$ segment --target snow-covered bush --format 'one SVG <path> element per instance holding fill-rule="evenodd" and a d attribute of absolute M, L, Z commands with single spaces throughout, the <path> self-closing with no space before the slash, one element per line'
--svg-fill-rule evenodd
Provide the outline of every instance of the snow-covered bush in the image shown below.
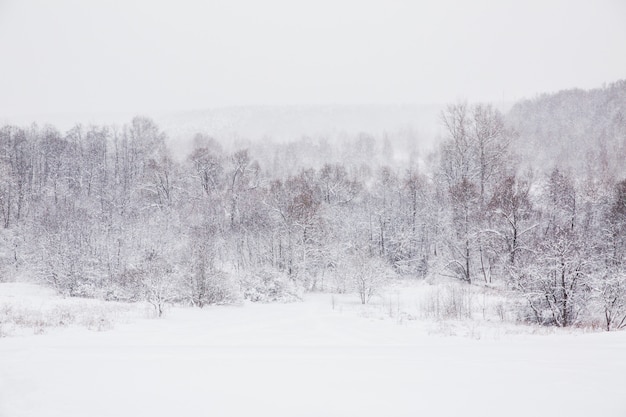
<path fill-rule="evenodd" d="M 184 280 L 184 287 L 191 305 L 197 306 L 201 308 L 206 305 L 215 304 L 231 304 L 239 301 L 240 295 L 237 287 L 231 275 L 225 272 L 218 270 L 206 271 L 202 270 L 190 275 Z"/>
<path fill-rule="evenodd" d="M 172 268 L 154 269 L 150 268 L 142 273 L 142 279 L 144 299 L 154 307 L 155 313 L 158 317 L 162 316 L 165 310 L 166 305 L 181 300 L 181 295 L 179 277 L 176 270 Z"/>
<path fill-rule="evenodd" d="M 377 258 L 360 256 L 356 256 L 351 259 L 352 275 L 355 289 L 360 298 L 361 303 L 365 304 L 369 302 L 373 296 L 377 294 L 381 287 L 383 287 L 390 277 L 394 274 L 390 267 L 381 259 Z"/>
<path fill-rule="evenodd" d="M 242 276 L 240 282 L 242 294 L 245 299 L 255 302 L 289 302 L 301 300 L 302 298 L 303 289 L 299 286 L 285 274 L 278 271 L 265 269 L 254 271 L 249 271 Z"/>

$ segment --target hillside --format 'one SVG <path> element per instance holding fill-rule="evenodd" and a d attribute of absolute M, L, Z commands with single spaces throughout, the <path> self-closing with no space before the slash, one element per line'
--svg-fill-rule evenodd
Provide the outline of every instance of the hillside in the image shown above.
<path fill-rule="evenodd" d="M 506 116 L 508 124 L 519 133 L 517 146 L 524 159 L 532 160 L 536 166 L 548 168 L 558 166 L 579 170 L 583 170 L 590 166 L 600 169 L 604 169 L 610 174 L 621 176 L 626 174 L 626 94 L 626 79 L 601 88 L 589 90 L 574 89 L 561 91 L 553 94 L 544 94 L 534 99 L 520 101 L 513 106 Z"/>

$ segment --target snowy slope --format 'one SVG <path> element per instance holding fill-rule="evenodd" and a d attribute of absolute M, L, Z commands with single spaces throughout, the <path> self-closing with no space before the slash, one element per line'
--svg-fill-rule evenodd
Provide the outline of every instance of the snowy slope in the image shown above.
<path fill-rule="evenodd" d="M 615 333 L 528 335 L 481 339 L 429 335 L 417 325 L 400 325 L 394 321 L 363 317 L 359 306 L 346 297 L 333 307 L 330 295 L 311 295 L 302 303 L 216 307 L 204 309 L 173 309 L 161 320 L 136 319 L 134 323 L 118 324 L 112 331 L 96 332 L 73 326 L 42 335 L 0 338 L 0 416 L 170 416 L 174 415 L 257 416 L 504 416 L 626 416 L 623 376 L 626 370 L 626 332 Z"/>

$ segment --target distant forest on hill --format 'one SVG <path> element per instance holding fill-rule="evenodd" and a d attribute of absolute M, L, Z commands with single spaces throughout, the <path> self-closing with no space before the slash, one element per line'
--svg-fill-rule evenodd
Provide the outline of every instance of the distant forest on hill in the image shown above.
<path fill-rule="evenodd" d="M 151 118 L 137 117 L 124 126 L 77 126 L 63 133 L 51 126 L 3 126 L 0 131 L 0 280 L 37 279 L 68 295 L 127 301 L 148 300 L 160 314 L 167 302 L 203 306 L 222 302 L 295 300 L 308 291 L 356 292 L 364 304 L 388 281 L 401 277 L 436 280 L 445 277 L 494 288 L 524 300 L 523 306 L 510 301 L 520 320 L 555 326 L 600 325 L 608 329 L 626 327 L 626 80 L 593 90 L 568 90 L 518 102 L 505 115 L 489 104 L 453 103 L 440 111 L 443 136 L 433 152 L 421 149 L 410 134 L 400 137 L 398 132 L 349 134 L 340 142 L 316 135 L 285 141 L 256 141 L 235 149 L 222 138 L 199 132 L 188 139 L 194 144 L 184 159 L 174 157 L 165 134 Z"/>

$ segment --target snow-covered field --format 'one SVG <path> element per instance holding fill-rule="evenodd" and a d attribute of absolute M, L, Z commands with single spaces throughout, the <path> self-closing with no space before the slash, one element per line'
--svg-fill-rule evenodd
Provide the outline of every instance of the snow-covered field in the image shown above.
<path fill-rule="evenodd" d="M 200 309 L 172 308 L 163 319 L 147 319 L 145 309 L 125 310 L 118 306 L 109 307 L 86 300 L 62 300 L 41 289 L 21 284 L 0 284 L 0 309 L 33 309 L 79 303 L 77 309 L 66 307 L 77 318 L 70 324 L 46 327 L 43 331 L 11 329 L 11 335 L 0 338 L 0 417 L 41 416 L 174 416 L 197 415 L 226 416 L 587 416 L 626 417 L 626 332 L 536 331 L 531 328 L 478 320 L 443 324 L 428 319 L 392 314 L 412 304 L 411 288 L 397 288 L 371 306 L 361 307 L 355 295 L 309 294 L 303 303 L 279 304 L 250 304 Z M 116 320 L 105 329 L 83 323 L 77 310 L 95 308 L 104 320 Z M 471 332 L 454 331 L 476 327 Z"/>

